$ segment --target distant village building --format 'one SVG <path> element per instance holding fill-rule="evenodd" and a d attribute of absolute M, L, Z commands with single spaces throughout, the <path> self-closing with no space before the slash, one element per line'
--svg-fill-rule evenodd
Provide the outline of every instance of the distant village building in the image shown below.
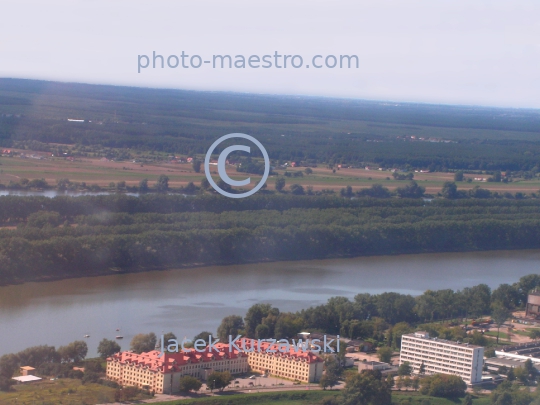
<path fill-rule="evenodd" d="M 21 384 L 30 383 L 36 382 L 42 380 L 42 378 L 32 375 L 28 375 L 24 376 L 20 376 L 11 378 Z"/>
<path fill-rule="evenodd" d="M 356 339 L 352 339 L 354 340 L 351 340 L 346 343 L 347 347 L 347 352 L 348 350 L 349 352 L 352 347 L 352 351 L 359 352 L 369 352 L 374 350 L 374 345 L 370 342 L 365 341 Z"/>
<path fill-rule="evenodd" d="M 376 370 L 380 371 L 383 375 L 387 374 L 391 373 L 389 374 L 397 373 L 398 368 L 389 364 L 384 362 L 372 361 L 368 361 L 366 362 L 359 362 L 358 367 L 358 371 L 360 372 L 364 370 Z"/>
<path fill-rule="evenodd" d="M 430 338 L 428 332 L 417 332 L 409 334 L 402 335 L 400 358 L 400 365 L 407 361 L 413 368 L 413 373 L 418 374 L 423 362 L 426 375 L 439 373 L 457 375 L 461 377 L 466 383 L 470 385 L 482 382 L 482 376 L 484 348 L 480 346 L 458 343 L 451 341 L 435 338 Z"/>
<path fill-rule="evenodd" d="M 32 375 L 32 373 L 36 370 L 34 367 L 28 366 L 22 366 L 19 371 L 21 375 L 21 376 L 11 378 L 16 381 L 20 384 L 31 383 L 42 380 L 42 378 Z"/>
<path fill-rule="evenodd" d="M 526 308 L 526 315 L 527 317 L 531 317 L 538 318 L 540 315 L 540 292 L 536 291 L 532 292 L 528 295 L 528 296 Z"/>
<path fill-rule="evenodd" d="M 28 366 L 22 366 L 24 367 L 20 367 L 20 374 L 23 376 L 31 375 L 36 369 L 32 367 Z"/>

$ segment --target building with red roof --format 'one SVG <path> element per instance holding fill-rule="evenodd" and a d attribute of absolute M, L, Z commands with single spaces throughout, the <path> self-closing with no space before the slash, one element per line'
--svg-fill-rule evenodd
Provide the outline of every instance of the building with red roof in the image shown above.
<path fill-rule="evenodd" d="M 206 349 L 199 351 L 188 349 L 173 353 L 165 353 L 160 357 L 161 352 L 157 350 L 139 354 L 129 351 L 117 353 L 107 359 L 107 378 L 123 386 L 136 386 L 142 389 L 147 389 L 156 393 L 174 393 L 179 392 L 179 380 L 181 376 L 190 375 L 203 380 L 213 371 L 229 371 L 232 375 L 249 372 L 248 354 L 237 350 L 231 351 L 228 344 L 218 343 L 214 345 L 219 351 Z"/>
<path fill-rule="evenodd" d="M 252 339 L 243 338 L 237 341 L 235 345 L 220 343 L 213 344 L 214 350 L 207 348 L 198 350 L 190 349 L 184 349 L 178 352 L 168 352 L 162 353 L 157 350 L 139 354 L 129 351 L 117 353 L 107 359 L 107 378 L 123 386 L 136 386 L 142 389 L 147 389 L 156 393 L 174 393 L 179 392 L 179 381 L 181 376 L 188 375 L 204 380 L 214 371 L 229 371 L 232 375 L 246 373 L 251 370 L 265 374 L 305 382 L 318 382 L 323 374 L 323 360 L 311 351 L 284 345 L 279 343 L 273 344 Z"/>
<path fill-rule="evenodd" d="M 251 370 L 262 373 L 308 383 L 313 382 L 318 382 L 323 374 L 323 360 L 311 351 L 296 349 L 291 346 L 289 350 L 283 350 L 283 346 L 262 342 L 259 345 L 257 340 L 247 339 L 243 339 L 246 350 L 254 349 L 248 353 L 248 362 Z"/>

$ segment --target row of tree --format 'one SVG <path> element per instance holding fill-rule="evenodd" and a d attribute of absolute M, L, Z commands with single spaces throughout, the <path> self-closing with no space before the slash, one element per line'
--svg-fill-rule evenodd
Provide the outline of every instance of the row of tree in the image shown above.
<path fill-rule="evenodd" d="M 461 201 L 442 200 L 428 205 L 413 199 L 396 200 L 348 199 L 329 197 L 262 196 L 246 202 L 233 202 L 229 199 L 207 196 L 191 198 L 164 195 L 139 198 L 120 196 L 70 198 L 28 198 L 0 197 L 0 218 L 8 225 L 18 225 L 16 229 L 0 229 L 0 283 L 55 277 L 68 277 L 93 274 L 106 274 L 111 269 L 128 271 L 136 267 L 148 269 L 203 263 L 249 262 L 267 260 L 307 259 L 328 257 L 421 252 L 536 248 L 540 247 L 540 203 L 534 200 L 520 201 L 471 200 Z"/>
<path fill-rule="evenodd" d="M 16 370 L 23 366 L 30 366 L 36 368 L 38 373 L 48 375 L 61 375 L 79 378 L 83 378 L 83 376 L 73 372 L 72 365 L 83 361 L 87 355 L 88 349 L 86 342 L 82 341 L 75 341 L 57 349 L 52 346 L 43 345 L 28 348 L 17 353 L 4 355 L 0 359 L 0 390 L 8 390 L 13 383 L 11 379 Z M 100 368 L 99 363 L 95 364 L 88 364 L 88 371 L 93 373 Z M 94 378 L 94 374 L 88 374 L 86 381 Z"/>
<path fill-rule="evenodd" d="M 463 341 L 485 346 L 489 344 L 489 340 L 479 332 L 468 336 L 461 327 L 449 327 L 433 321 L 455 318 L 475 318 L 491 314 L 494 321 L 499 328 L 510 316 L 511 310 L 523 308 L 527 300 L 527 294 L 540 285 L 540 275 L 533 274 L 523 277 L 513 285 L 503 284 L 492 291 L 487 285 L 483 284 L 454 291 L 449 289 L 433 291 L 428 290 L 418 297 L 391 292 L 374 295 L 364 293 L 356 295 L 352 301 L 345 297 L 331 297 L 326 304 L 308 308 L 294 313 L 281 311 L 270 304 L 260 303 L 250 307 L 244 317 L 237 315 L 231 315 L 224 318 L 217 330 L 217 336 L 222 340 L 227 341 L 229 335 L 241 334 L 253 338 L 294 338 L 297 333 L 304 330 L 335 334 L 353 339 L 372 340 L 387 345 L 388 349 L 380 348 L 381 361 L 388 361 L 393 352 L 389 347 L 400 348 L 402 334 L 413 332 L 418 327 L 429 332 L 431 336 Z"/>
<path fill-rule="evenodd" d="M 177 195 L 152 194 L 133 197 L 122 194 L 77 197 L 59 196 L 54 198 L 40 197 L 0 196 L 0 223 L 17 223 L 26 220 L 30 214 L 40 211 L 57 211 L 62 217 L 71 218 L 80 215 L 88 215 L 102 213 L 160 213 L 165 214 L 187 212 L 212 212 L 219 213 L 229 211 L 273 210 L 284 211 L 295 208 L 306 208 L 327 209 L 331 208 L 408 207 L 424 207 L 426 202 L 416 199 L 390 199 L 380 198 L 388 195 L 388 190 L 380 185 L 375 185 L 368 189 L 359 192 L 370 198 L 345 199 L 335 195 L 311 196 L 296 196 L 288 194 L 258 194 L 246 199 L 232 199 L 217 195 L 201 195 L 193 197 Z M 445 199 L 437 199 L 430 202 L 428 206 L 443 207 L 540 207 L 540 202 L 536 200 L 517 201 L 484 199 L 450 201 Z M 356 193 L 350 188 L 344 188 L 344 196 L 353 197 Z"/>

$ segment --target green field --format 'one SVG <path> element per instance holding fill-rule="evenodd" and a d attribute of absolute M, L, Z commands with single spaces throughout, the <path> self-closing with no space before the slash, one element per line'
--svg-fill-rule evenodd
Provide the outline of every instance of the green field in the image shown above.
<path fill-rule="evenodd" d="M 185 400 L 170 401 L 155 403 L 155 405 L 249 405 L 253 404 L 262 405 L 271 405 L 275 404 L 290 405 L 315 405 L 321 403 L 324 398 L 339 396 L 339 392 L 333 391 L 311 391 L 309 392 L 293 392 L 271 393 L 244 394 L 222 395 L 210 398 L 204 398 Z M 454 400 L 425 396 L 415 392 L 393 392 L 393 403 L 400 404 L 404 401 L 408 401 L 409 405 L 425 405 L 428 400 L 430 405 L 452 405 L 461 404 L 461 399 Z M 473 398 L 473 405 L 489 405 L 489 398 L 484 397 Z"/>
<path fill-rule="evenodd" d="M 114 389 L 95 384 L 81 385 L 79 380 L 62 379 L 55 381 L 46 381 L 31 385 L 17 386 L 15 390 L 8 393 L 0 392 L 0 405 L 9 405 L 13 404 L 24 405 L 74 405 L 106 403 L 114 400 Z M 322 402 L 324 398 L 339 396 L 339 391 L 327 391 L 317 390 L 311 391 L 277 392 L 245 394 L 220 394 L 210 397 L 159 402 L 152 404 L 159 405 L 249 405 L 253 404 L 264 405 L 280 404 L 285 405 L 315 405 Z M 393 392 L 393 401 L 396 405 L 408 400 L 411 405 L 425 405 L 427 399 L 431 405 L 450 405 L 461 404 L 460 400 L 454 401 L 442 398 L 428 397 L 415 392 Z M 486 405 L 490 402 L 487 397 L 480 397 L 473 400 L 473 405 Z"/>
<path fill-rule="evenodd" d="M 104 157 L 114 148 L 122 149 L 124 157 L 143 151 L 149 155 L 157 152 L 179 155 L 203 155 L 213 141 L 225 134 L 239 132 L 253 135 L 265 146 L 271 159 L 277 162 L 298 162 L 311 165 L 343 164 L 361 167 L 371 164 L 393 167 L 430 168 L 431 172 L 446 169 L 531 171 L 533 177 L 538 171 L 540 116 L 537 110 L 522 110 L 517 116 L 514 110 L 491 108 L 475 108 L 407 103 L 385 103 L 359 100 L 303 97 L 266 96 L 262 95 L 103 86 L 10 79 L 0 79 L 0 147 L 53 151 L 60 145 L 70 145 L 78 147 L 75 156 L 88 157 L 97 153 Z M 68 122 L 73 116 L 86 121 L 82 123 Z"/>
<path fill-rule="evenodd" d="M 52 158 L 44 160 L 24 159 L 17 157 L 0 157 L 0 184 L 6 186 L 11 182 L 19 182 L 23 179 L 45 179 L 50 186 L 56 186 L 58 180 L 66 178 L 73 182 L 84 182 L 88 185 L 95 184 L 107 188 L 111 182 L 125 181 L 128 186 L 138 186 L 141 180 L 148 179 L 150 185 L 157 181 L 158 177 L 163 174 L 168 175 L 170 186 L 174 188 L 187 185 L 190 181 L 199 186 L 205 177 L 204 173 L 194 173 L 191 164 L 181 164 L 158 161 L 142 165 L 131 161 L 101 161 L 96 158 L 78 158 L 73 162 L 58 158 Z M 337 192 L 349 185 L 356 191 L 370 187 L 374 184 L 381 184 L 392 191 L 409 183 L 393 179 L 391 171 L 370 170 L 362 168 L 348 168 L 334 171 L 326 167 L 322 166 L 313 169 L 313 174 L 304 174 L 304 168 L 290 168 L 286 171 L 292 174 L 301 173 L 302 177 L 285 177 L 287 190 L 291 184 L 299 184 L 305 187 L 310 187 L 315 191 L 326 189 L 332 189 Z M 535 177 L 528 180 L 515 180 L 509 183 L 472 181 L 472 182 L 457 182 L 458 190 L 469 190 L 476 186 L 490 190 L 499 194 L 521 192 L 528 194 L 537 193 L 540 189 L 540 177 Z M 415 173 L 414 178 L 420 186 L 424 187 L 427 193 L 435 195 L 442 190 L 444 182 L 454 180 L 454 173 L 433 172 L 431 173 Z M 228 167 L 228 173 L 232 178 L 241 179 L 250 176 L 254 185 L 261 179 L 259 175 L 239 173 L 232 167 Z M 273 191 L 276 176 L 270 176 L 267 181 L 268 189 Z M 283 177 L 285 169 L 278 167 L 275 172 Z M 489 175 L 476 175 L 486 179 Z M 465 176 L 474 179 L 473 173 Z M 214 176 L 215 180 L 219 180 L 218 176 Z"/>
<path fill-rule="evenodd" d="M 15 386 L 13 391 L 7 392 L 0 392 L 0 405 L 68 405 L 90 404 L 105 403 L 114 400 L 114 395 L 115 389 L 96 384 L 90 384 L 82 385 L 80 380 L 66 379 L 61 379 L 55 381 L 45 380 L 37 383 L 26 385 L 19 385 Z"/>

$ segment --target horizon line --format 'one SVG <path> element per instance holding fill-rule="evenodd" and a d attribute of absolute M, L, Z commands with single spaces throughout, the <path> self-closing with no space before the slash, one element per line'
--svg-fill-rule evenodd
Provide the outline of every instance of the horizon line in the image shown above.
<path fill-rule="evenodd" d="M 295 98 L 316 99 L 332 101 L 342 100 L 371 103 L 386 103 L 425 106 L 436 106 L 462 108 L 494 109 L 501 110 L 515 110 L 536 112 L 540 113 L 540 107 L 525 107 L 501 106 L 474 104 L 455 104 L 439 102 L 406 101 L 402 101 L 386 99 L 375 99 L 355 97 L 314 95 L 302 94 L 290 94 L 276 93 L 254 92 L 227 90 L 207 90 L 160 86 L 148 86 L 123 84 L 70 81 L 65 81 L 49 79 L 26 78 L 20 77 L 8 77 L 0 76 L 0 81 L 7 80 L 51 83 L 84 85 L 88 86 L 125 88 L 147 90 L 166 90 L 183 92 L 204 93 L 215 93 L 237 95 L 246 95 L 266 97 L 276 97 Z"/>

